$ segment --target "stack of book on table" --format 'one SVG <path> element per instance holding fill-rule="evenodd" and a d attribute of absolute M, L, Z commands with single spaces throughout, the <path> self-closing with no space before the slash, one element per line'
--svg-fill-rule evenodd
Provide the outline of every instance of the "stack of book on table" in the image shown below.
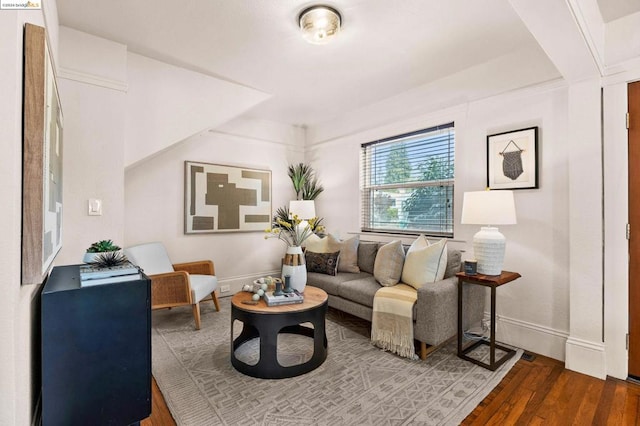
<path fill-rule="evenodd" d="M 96 285 L 113 283 L 137 280 L 142 278 L 139 268 L 128 261 L 120 265 L 107 267 L 98 266 L 93 264 L 84 264 L 79 267 L 82 287 Z"/>
<path fill-rule="evenodd" d="M 264 298 L 268 306 L 274 306 L 290 304 L 303 303 L 304 299 L 304 295 L 294 290 L 294 292 L 290 293 L 286 293 L 282 295 L 276 296 L 273 295 L 273 292 L 267 292 L 264 294 Z"/>

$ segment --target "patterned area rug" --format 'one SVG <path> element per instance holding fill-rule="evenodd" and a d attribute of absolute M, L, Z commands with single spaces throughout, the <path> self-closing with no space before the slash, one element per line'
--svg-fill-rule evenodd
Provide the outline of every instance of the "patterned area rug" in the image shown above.
<path fill-rule="evenodd" d="M 457 425 L 492 391 L 521 355 L 521 351 L 494 373 L 456 357 L 455 342 L 431 354 L 426 361 L 412 361 L 380 350 L 369 343 L 370 323 L 330 308 L 326 323 L 329 353 L 325 363 L 312 372 L 293 378 L 277 380 L 256 379 L 239 373 L 230 365 L 230 298 L 222 298 L 220 302 L 222 312 L 217 313 L 210 302 L 202 305 L 202 329 L 196 332 L 190 307 L 153 312 L 152 349 L 152 371 L 172 414 L 178 425 L 408 425 Z M 286 364 L 302 361 L 308 356 L 300 353 L 311 349 L 308 339 L 292 335 L 282 335 L 278 356 Z M 236 355 L 250 360 L 257 342 L 251 341 L 239 348 Z M 475 356 L 486 357 L 486 349 L 479 349 Z M 235 324 L 233 332 L 238 333 L 241 327 Z"/>

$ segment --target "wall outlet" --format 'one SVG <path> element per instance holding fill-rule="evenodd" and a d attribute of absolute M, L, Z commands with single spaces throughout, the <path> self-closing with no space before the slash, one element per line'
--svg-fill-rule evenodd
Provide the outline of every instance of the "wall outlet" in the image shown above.
<path fill-rule="evenodd" d="M 222 285 L 220 288 L 220 292 L 222 293 L 229 292 L 230 290 L 230 286 L 228 285 Z"/>

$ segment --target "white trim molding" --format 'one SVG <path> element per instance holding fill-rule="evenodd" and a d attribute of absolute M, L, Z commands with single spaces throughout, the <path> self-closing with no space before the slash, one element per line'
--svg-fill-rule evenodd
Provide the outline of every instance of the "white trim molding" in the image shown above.
<path fill-rule="evenodd" d="M 501 342 L 561 361 L 565 361 L 565 345 L 569 334 L 565 331 L 559 330 L 533 323 L 503 316 L 497 314 L 496 321 L 496 339 Z M 489 312 L 485 312 L 485 320 L 490 320 Z"/>
<path fill-rule="evenodd" d="M 605 345 L 602 343 L 589 341 L 570 336 L 566 343 L 566 355 L 565 368 L 605 380 L 607 375 L 606 368 L 606 362 Z"/>
<path fill-rule="evenodd" d="M 78 82 L 84 83 L 115 90 L 123 92 L 127 92 L 128 88 L 128 84 L 122 81 L 110 79 L 79 71 L 63 67 L 58 67 L 57 77 Z"/>

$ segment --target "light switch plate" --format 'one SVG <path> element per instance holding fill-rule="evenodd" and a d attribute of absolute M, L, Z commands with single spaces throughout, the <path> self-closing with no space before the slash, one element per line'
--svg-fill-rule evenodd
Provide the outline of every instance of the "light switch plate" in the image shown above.
<path fill-rule="evenodd" d="M 102 200 L 98 199 L 89 199 L 88 202 L 88 215 L 93 216 L 101 216 L 102 214 Z"/>

